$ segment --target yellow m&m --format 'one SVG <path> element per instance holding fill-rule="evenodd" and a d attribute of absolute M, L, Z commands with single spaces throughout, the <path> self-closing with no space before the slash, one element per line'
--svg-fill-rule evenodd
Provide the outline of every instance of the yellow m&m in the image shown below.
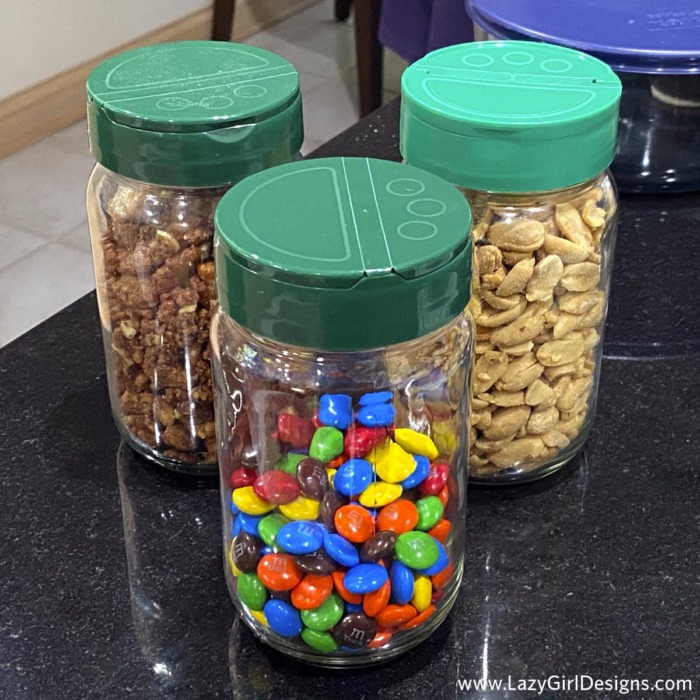
<path fill-rule="evenodd" d="M 399 445 L 390 439 L 386 441 L 372 450 L 366 458 L 375 468 L 376 473 L 383 481 L 394 484 L 402 481 L 408 477 L 416 467 L 416 463 L 412 455 L 408 453 Z"/>
<path fill-rule="evenodd" d="M 397 428 L 394 433 L 395 440 L 405 451 L 410 453 L 424 456 L 432 461 L 438 457 L 439 453 L 435 444 L 429 436 L 418 432 L 409 428 Z"/>
<path fill-rule="evenodd" d="M 307 498 L 304 496 L 300 496 L 289 504 L 279 506 L 279 510 L 283 515 L 292 520 L 307 520 L 312 521 L 318 518 L 320 505 L 319 501 Z"/>
<path fill-rule="evenodd" d="M 402 492 L 402 487 L 398 484 L 379 482 L 372 483 L 360 494 L 359 499 L 360 504 L 369 508 L 382 507 L 394 501 L 400 497 Z"/>
<path fill-rule="evenodd" d="M 256 494 L 252 486 L 247 486 L 235 489 L 232 494 L 232 499 L 235 505 L 244 513 L 250 515 L 259 515 L 266 514 L 275 508 L 274 504 L 265 501 Z"/>
<path fill-rule="evenodd" d="M 429 576 L 417 575 L 414 580 L 414 592 L 411 602 L 418 612 L 420 613 L 427 609 L 431 604 L 432 590 L 432 584 Z"/>

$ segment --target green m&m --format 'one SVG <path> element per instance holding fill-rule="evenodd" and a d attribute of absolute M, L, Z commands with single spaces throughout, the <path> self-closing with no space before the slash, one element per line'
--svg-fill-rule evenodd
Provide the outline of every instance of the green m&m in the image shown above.
<path fill-rule="evenodd" d="M 319 607 L 309 610 L 301 610 L 301 619 L 304 625 L 311 630 L 320 631 L 324 631 L 328 630 L 339 622 L 343 615 L 344 605 L 342 600 L 337 593 L 333 592 Z"/>
<path fill-rule="evenodd" d="M 237 579 L 238 594 L 242 603 L 252 610 L 257 611 L 262 610 L 267 597 L 267 592 L 265 587 L 255 573 L 241 573 Z"/>
<path fill-rule="evenodd" d="M 418 512 L 418 522 L 415 528 L 422 531 L 428 531 L 437 524 L 442 517 L 444 512 L 443 504 L 437 496 L 427 496 L 416 501 L 415 505 Z"/>
<path fill-rule="evenodd" d="M 397 538 L 395 548 L 395 555 L 398 560 L 405 565 L 413 569 L 425 569 L 435 564 L 439 556 L 439 549 L 436 540 L 425 532 L 412 531 L 402 534 Z"/>

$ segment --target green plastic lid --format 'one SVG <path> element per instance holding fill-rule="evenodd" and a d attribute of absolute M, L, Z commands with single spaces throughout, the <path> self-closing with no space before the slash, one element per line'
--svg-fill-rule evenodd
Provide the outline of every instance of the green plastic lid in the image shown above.
<path fill-rule="evenodd" d="M 215 214 L 216 235 L 215 242 L 219 302 L 227 314 L 250 331 L 280 342 L 317 349 L 347 351 L 382 347 L 420 337 L 445 325 L 461 313 L 469 300 L 471 264 L 471 212 L 465 198 L 453 187 L 434 175 L 394 162 L 361 158 L 330 158 L 291 163 L 252 176 L 232 188 L 221 200 Z"/>
<path fill-rule="evenodd" d="M 578 51 L 537 42 L 496 41 L 458 45 L 432 52 L 407 68 L 402 77 L 402 94 L 400 146 L 404 159 L 411 164 L 433 172 L 460 186 L 494 192 L 521 192 L 550 190 L 581 183 L 603 172 L 612 162 L 615 150 L 621 83 L 613 71 L 601 61 Z"/>
<path fill-rule="evenodd" d="M 290 63 L 277 55 L 254 47 L 225 42 L 188 41 L 153 45 L 125 52 L 105 61 L 92 71 L 87 80 L 87 105 L 90 148 L 96 160 L 110 170 L 137 180 L 169 186 L 202 187 L 232 183 L 264 168 L 291 160 L 303 142 L 302 113 L 298 74 Z"/>

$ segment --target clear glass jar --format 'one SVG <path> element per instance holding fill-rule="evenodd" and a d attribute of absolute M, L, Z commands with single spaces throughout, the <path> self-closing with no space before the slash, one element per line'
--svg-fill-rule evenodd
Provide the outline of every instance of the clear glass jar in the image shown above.
<path fill-rule="evenodd" d="M 520 482 L 545 476 L 569 461 L 584 444 L 593 421 L 602 357 L 603 335 L 608 302 L 617 224 L 617 199 L 613 180 L 607 173 L 576 186 L 548 192 L 509 194 L 463 190 L 474 211 L 475 260 L 471 306 L 477 323 L 471 421 L 470 478 L 476 482 Z"/>
<path fill-rule="evenodd" d="M 468 382 L 473 351 L 473 320 L 465 310 L 470 294 L 471 239 L 469 205 L 456 189 L 434 176 L 397 163 L 359 158 L 318 159 L 282 166 L 244 180 L 223 197 L 217 209 L 215 246 L 220 307 L 212 320 L 212 355 L 219 449 L 226 581 L 243 619 L 262 640 L 286 654 L 317 665 L 356 666 L 393 657 L 425 639 L 447 615 L 456 597 L 462 573 L 467 453 Z"/>
<path fill-rule="evenodd" d="M 461 579 L 465 541 L 466 437 L 463 417 L 469 411 L 466 388 L 471 361 L 473 323 L 463 314 L 447 326 L 417 340 L 366 352 L 330 353 L 281 344 L 251 333 L 218 310 L 212 325 L 212 353 L 217 399 L 216 408 L 220 449 L 226 582 L 241 615 L 260 638 L 289 655 L 323 665 L 359 665 L 396 656 L 427 638 L 446 616 L 454 603 Z M 353 562 L 376 562 L 392 577 L 404 577 L 409 569 L 396 564 L 397 535 L 406 531 L 418 516 L 415 533 L 440 542 L 443 548 L 433 576 L 415 576 L 413 595 L 391 593 L 391 580 L 376 592 L 352 597 L 343 586 L 343 577 Z M 343 451 L 325 462 L 306 456 L 317 428 L 319 407 L 338 395 L 349 397 L 356 411 L 370 392 L 386 392 L 386 404 L 396 412 L 391 426 L 366 429 L 356 420 L 335 435 Z M 345 567 L 323 550 L 304 555 L 288 555 L 270 539 L 281 522 L 292 522 L 300 516 L 344 537 L 354 532 L 342 519 L 361 518 Z M 402 445 L 410 455 L 416 434 L 422 435 L 432 460 L 423 480 L 408 488 L 382 481 L 371 446 Z M 302 636 L 285 637 L 271 629 L 263 616 L 267 601 L 303 602 L 302 581 L 307 580 L 309 606 L 323 600 L 323 586 L 334 590 L 321 612 L 301 610 Z M 349 503 L 368 504 L 361 492 L 343 495 L 333 488 L 334 478 L 348 459 L 368 460 L 376 467 L 366 474 L 378 494 L 372 511 Z M 236 502 L 269 489 L 279 488 L 281 501 L 297 494 L 291 504 L 266 508 L 263 517 L 241 518 Z M 256 525 L 260 539 L 243 535 Z M 275 567 L 280 567 L 279 577 L 290 578 L 288 583 L 275 580 Z M 266 588 L 266 583 L 289 590 Z"/>
<path fill-rule="evenodd" d="M 214 210 L 220 198 L 234 183 L 257 171 L 294 159 L 303 138 L 298 76 L 289 62 L 261 49 L 219 42 L 181 42 L 140 48 L 112 58 L 99 65 L 88 78 L 88 122 L 91 150 L 97 162 L 88 184 L 87 205 L 111 404 L 115 422 L 124 439 L 141 454 L 173 470 L 197 474 L 216 474 L 216 446 L 209 344 L 209 317 L 216 303 L 215 273 L 213 256 Z"/>
<path fill-rule="evenodd" d="M 618 77 L 600 60 L 568 49 L 534 42 L 502 41 L 455 45 L 432 53 L 406 69 L 402 81 L 401 151 L 407 163 L 431 170 L 453 183 L 469 201 L 473 212 L 474 264 L 471 310 L 477 323 L 470 430 L 470 479 L 478 483 L 508 484 L 528 481 L 550 474 L 571 459 L 586 439 L 594 415 L 617 220 L 617 192 L 607 169 L 613 157 L 621 87 Z"/>
<path fill-rule="evenodd" d="M 88 211 L 111 404 L 118 429 L 126 441 L 139 452 L 178 471 L 184 465 L 216 468 L 216 446 L 209 344 L 209 319 L 216 300 L 213 252 L 213 216 L 216 203 L 228 188 L 175 188 L 148 184 L 125 178 L 97 164 L 88 184 Z"/>

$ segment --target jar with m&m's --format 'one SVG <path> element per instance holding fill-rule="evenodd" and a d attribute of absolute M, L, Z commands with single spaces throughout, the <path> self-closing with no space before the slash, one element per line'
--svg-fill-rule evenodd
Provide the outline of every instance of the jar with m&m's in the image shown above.
<path fill-rule="evenodd" d="M 305 161 L 281 166 L 246 179 L 224 196 L 216 211 L 216 258 L 220 307 L 213 320 L 211 334 L 222 498 L 226 580 L 235 605 L 259 638 L 286 654 L 317 665 L 356 666 L 395 656 L 423 641 L 446 617 L 456 597 L 462 575 L 466 473 L 466 422 L 473 325 L 465 311 L 470 295 L 471 240 L 469 204 L 455 189 L 435 176 L 407 166 L 373 159 L 341 158 Z"/>

